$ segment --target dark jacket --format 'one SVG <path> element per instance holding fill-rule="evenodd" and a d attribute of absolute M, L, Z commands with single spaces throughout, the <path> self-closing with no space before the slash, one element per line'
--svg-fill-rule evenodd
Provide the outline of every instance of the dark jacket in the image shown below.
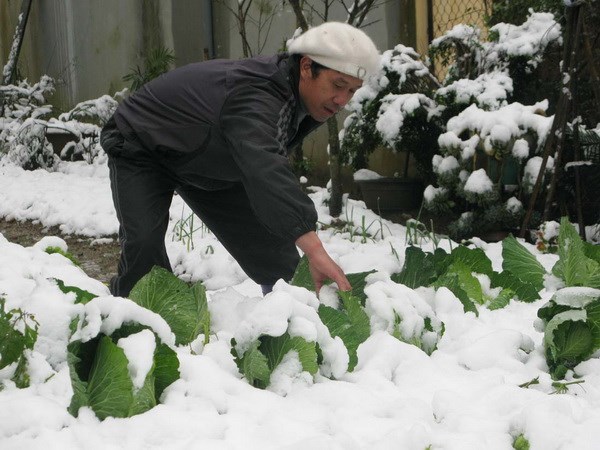
<path fill-rule="evenodd" d="M 298 94 L 299 67 L 294 59 L 283 54 L 270 57 L 259 57 L 242 60 L 215 60 L 192 64 L 171 71 L 148 83 L 121 104 L 113 116 L 119 130 L 126 140 L 158 154 L 194 154 L 194 175 L 206 181 L 206 189 L 215 189 L 215 182 L 242 182 L 252 207 L 260 222 L 273 234 L 293 240 L 315 228 L 317 216 L 313 203 L 302 190 L 287 158 L 290 149 L 320 124 L 305 113 Z"/>

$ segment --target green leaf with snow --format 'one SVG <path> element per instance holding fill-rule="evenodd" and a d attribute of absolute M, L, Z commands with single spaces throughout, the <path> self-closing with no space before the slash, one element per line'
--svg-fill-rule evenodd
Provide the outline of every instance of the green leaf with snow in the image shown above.
<path fill-rule="evenodd" d="M 460 245 L 453 250 L 451 254 L 453 261 L 460 261 L 465 266 L 469 268 L 471 272 L 474 272 L 490 276 L 493 271 L 491 262 L 483 250 L 478 248 L 472 249 L 462 245 Z"/>
<path fill-rule="evenodd" d="M 600 288 L 600 263 L 586 256 L 584 244 L 576 230 L 566 217 L 563 217 L 561 221 L 558 240 L 558 248 L 559 260 L 554 267 L 552 271 L 555 276 L 562 278 L 565 282 L 566 286 L 583 286 L 595 288 Z"/>
<path fill-rule="evenodd" d="M 247 380 L 252 385 L 263 389 L 268 386 L 272 370 L 270 369 L 267 358 L 259 349 L 261 342 L 258 340 L 252 343 L 250 347 L 246 350 L 242 356 L 240 357 L 235 349 L 236 341 L 232 339 L 232 354 L 240 372 Z"/>
<path fill-rule="evenodd" d="M 209 343 L 210 327 L 210 310 L 209 312 L 205 285 L 200 282 L 197 282 L 192 286 L 191 291 L 197 307 L 198 324 L 194 333 L 196 336 L 200 333 L 204 333 L 204 344 Z"/>
<path fill-rule="evenodd" d="M 546 327 L 544 337 L 544 343 L 546 350 L 546 357 L 552 375 L 555 376 L 558 370 L 563 366 L 569 368 L 573 368 L 582 361 L 588 358 L 593 352 L 593 337 L 592 332 L 587 322 L 587 316 L 585 311 L 579 310 L 570 310 L 556 315 L 549 321 Z"/>
<path fill-rule="evenodd" d="M 304 254 L 298 264 L 295 272 L 291 282 L 292 285 L 305 288 L 310 291 L 315 291 L 315 288 L 309 268 L 309 264 L 308 259 Z"/>
<path fill-rule="evenodd" d="M 67 361 L 69 367 L 72 389 L 73 389 L 73 393 L 70 404 L 67 411 L 73 416 L 77 417 L 79 409 L 85 406 L 89 406 L 89 401 L 87 393 L 87 383 L 81 380 L 76 368 L 81 363 L 81 359 L 76 354 L 77 352 L 72 350 L 76 347 L 79 347 L 80 343 L 68 345 Z"/>
<path fill-rule="evenodd" d="M 133 384 L 127 367 L 128 361 L 123 350 L 116 345 L 108 336 L 103 336 L 99 342 L 96 355 L 90 371 L 90 376 L 87 386 L 88 404 L 99 419 L 103 420 L 107 417 L 128 417 L 133 400 Z"/>
<path fill-rule="evenodd" d="M 587 315 L 587 322 L 590 328 L 591 334 L 592 332 L 593 343 L 592 343 L 594 351 L 600 349 L 600 297 L 593 302 L 585 306 L 585 310 Z"/>
<path fill-rule="evenodd" d="M 432 286 L 436 288 L 445 287 L 451 291 L 459 300 L 463 304 L 463 308 L 465 312 L 472 312 L 478 315 L 478 312 L 474 302 L 470 299 L 468 294 L 462 287 L 458 275 L 454 273 L 448 273 L 439 278 Z"/>
<path fill-rule="evenodd" d="M 588 242 L 583 242 L 583 244 L 584 254 L 589 258 L 596 262 L 600 263 L 600 245 L 597 244 L 595 245 Z"/>
<path fill-rule="evenodd" d="M 25 312 L 19 309 L 6 310 L 4 297 L 0 297 L 0 369 L 21 360 L 25 357 L 23 352 L 27 349 L 33 349 L 38 336 L 37 329 L 38 325 L 32 317 Z"/>
<path fill-rule="evenodd" d="M 128 413 L 128 417 L 143 413 L 153 408 L 157 403 L 155 393 L 155 378 L 151 370 L 147 375 L 144 383 L 140 389 L 136 390 L 134 388 L 132 403 L 130 406 Z"/>
<path fill-rule="evenodd" d="M 546 272 L 543 266 L 537 260 L 535 256 L 522 245 L 511 235 L 502 241 L 503 270 L 511 273 L 524 283 L 530 284 L 538 291 L 544 288 L 544 276 Z"/>
<path fill-rule="evenodd" d="M 350 283 L 352 287 L 350 293 L 359 300 L 360 304 L 364 306 L 366 302 L 367 297 L 364 291 L 367 283 L 366 280 L 367 276 L 376 272 L 373 269 L 372 271 L 356 273 L 346 274 L 347 278 Z"/>
<path fill-rule="evenodd" d="M 240 372 L 247 380 L 253 386 L 264 389 L 269 385 L 271 374 L 279 365 L 287 354 L 292 351 L 296 352 L 303 370 L 308 372 L 313 376 L 318 370 L 316 343 L 307 341 L 303 338 L 298 336 L 291 337 L 287 332 L 280 336 L 274 336 L 264 335 L 260 336 L 258 340 L 252 343 L 248 349 L 240 356 L 236 349 L 236 341 L 232 338 L 232 348 L 231 352 Z"/>
<path fill-rule="evenodd" d="M 418 247 L 412 246 L 406 248 L 404 264 L 402 270 L 399 274 L 393 274 L 391 278 L 394 282 L 404 285 L 413 289 L 422 286 L 429 286 L 435 279 L 437 274 L 434 262 L 434 256 L 430 253 L 426 253 Z"/>
<path fill-rule="evenodd" d="M 158 338 L 154 358 L 154 369 L 153 373 L 155 382 L 154 386 L 156 399 L 160 400 L 162 394 L 165 389 L 174 382 L 179 379 L 180 375 L 179 370 L 179 361 L 176 352 L 163 343 L 158 343 Z"/>
<path fill-rule="evenodd" d="M 530 283 L 522 280 L 511 272 L 507 271 L 503 271 L 502 273 L 493 272 L 490 277 L 491 283 L 491 287 L 501 287 L 505 290 L 509 290 L 513 291 L 515 296 L 521 301 L 526 302 L 532 302 L 540 298 L 538 289 Z"/>
<path fill-rule="evenodd" d="M 479 280 L 472 274 L 471 269 L 460 261 L 456 261 L 449 269 L 449 273 L 456 273 L 458 277 L 461 286 L 472 301 L 479 304 L 483 304 L 485 301 Z"/>
<path fill-rule="evenodd" d="M 140 331 L 140 326 L 121 327 L 113 336 L 100 335 L 84 343 L 77 341 L 71 342 L 68 346 L 67 360 L 70 372 L 73 394 L 68 411 L 76 417 L 81 406 L 90 406 L 101 421 L 107 417 L 127 417 L 145 412 L 155 406 L 165 388 L 179 378 L 179 364 L 176 353 L 163 343 L 159 343 L 155 349 L 153 365 L 146 377 L 144 384 L 140 389 L 135 389 L 128 368 L 129 362 L 124 352 L 115 342 L 121 337 L 125 337 L 128 331 L 136 332 Z"/>
<path fill-rule="evenodd" d="M 503 289 L 498 296 L 491 300 L 487 306 L 489 310 L 493 310 L 500 309 L 505 307 L 509 304 L 511 299 L 514 298 L 515 294 L 511 289 Z"/>
<path fill-rule="evenodd" d="M 79 267 L 81 265 L 77 259 L 70 253 L 66 251 L 59 247 L 53 246 L 49 246 L 51 247 L 47 247 L 44 251 L 49 254 L 59 254 L 70 260 L 73 264 Z"/>
<path fill-rule="evenodd" d="M 259 347 L 261 351 L 266 357 L 271 373 L 278 366 L 286 355 L 291 351 L 297 352 L 299 360 L 302 366 L 303 370 L 308 372 L 313 376 L 318 370 L 316 346 L 316 342 L 310 342 L 299 336 L 291 337 L 287 332 L 280 336 L 272 336 L 264 335 L 259 338 L 261 342 Z"/>
<path fill-rule="evenodd" d="M 370 335 L 370 322 L 369 318 L 361 306 L 358 299 L 347 292 L 340 292 L 339 294 L 342 301 L 342 310 L 338 310 L 324 305 L 320 305 L 318 312 L 322 322 L 327 326 L 332 337 L 340 336 L 349 354 L 349 364 L 348 371 L 352 371 L 358 362 L 357 353 L 358 346 L 366 340 Z"/>
<path fill-rule="evenodd" d="M 169 271 L 163 268 L 155 266 L 150 272 L 137 282 L 130 293 L 129 298 L 139 305 L 158 314 L 168 323 L 176 337 L 176 344 L 187 344 L 193 341 L 206 326 L 209 321 L 207 317 L 208 311 L 206 304 L 206 295 L 204 289 L 196 284 L 192 288 Z"/>
<path fill-rule="evenodd" d="M 75 286 L 70 286 L 66 285 L 63 281 L 59 279 L 55 279 L 56 282 L 60 290 L 64 293 L 74 293 L 76 297 L 75 302 L 77 304 L 86 304 L 91 300 L 97 297 L 97 295 L 91 293 L 85 290 L 79 288 Z"/>
<path fill-rule="evenodd" d="M 471 302 L 482 304 L 484 303 L 484 299 L 481 285 L 478 279 L 472 275 L 470 268 L 459 260 L 455 260 L 448 268 L 446 274 L 436 282 L 436 286 L 442 280 L 448 278 L 456 279 L 458 281 L 458 285 L 467 295 Z"/>
<path fill-rule="evenodd" d="M 563 312 L 568 311 L 572 309 L 569 305 L 557 304 L 552 301 L 548 302 L 537 311 L 537 316 L 541 319 L 547 324 L 554 316 Z"/>

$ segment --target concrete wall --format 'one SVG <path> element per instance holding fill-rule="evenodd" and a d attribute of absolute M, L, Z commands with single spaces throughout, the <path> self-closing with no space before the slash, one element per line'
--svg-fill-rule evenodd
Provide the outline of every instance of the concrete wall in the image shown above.
<path fill-rule="evenodd" d="M 174 50 L 177 66 L 204 59 L 207 47 L 209 57 L 213 47 L 204 33 L 202 16 L 206 1 L 188 0 L 45 0 L 33 3 L 18 65 L 21 74 L 33 82 L 45 73 L 56 79 L 57 90 L 51 101 L 59 110 L 68 110 L 76 103 L 120 90 L 128 85 L 121 79 L 137 65 L 143 65 L 143 54 L 160 45 Z M 5 65 L 20 10 L 21 1 L 3 0 L 0 4 L 0 64 Z"/>

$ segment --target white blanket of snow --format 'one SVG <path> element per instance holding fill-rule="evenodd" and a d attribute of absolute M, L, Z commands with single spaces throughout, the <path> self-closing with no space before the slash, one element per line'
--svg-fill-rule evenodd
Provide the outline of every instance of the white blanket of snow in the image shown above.
<path fill-rule="evenodd" d="M 166 390 L 161 404 L 144 414 L 126 419 L 98 420 L 90 410 L 82 409 L 77 419 L 67 413 L 72 391 L 65 357 L 69 313 L 74 308 L 72 295 L 63 294 L 49 279 L 54 277 L 110 299 L 108 289 L 62 256 L 43 253 L 41 245 L 26 248 L 9 242 L 0 234 L 0 291 L 10 308 L 21 308 L 34 314 L 40 324 L 39 337 L 31 358 L 31 387 L 19 390 L 7 380 L 0 394 L 0 449 L 192 449 L 426 449 L 511 449 L 514 437 L 524 433 L 534 449 L 597 449 L 600 441 L 600 360 L 595 358 L 581 364 L 577 371 L 585 375 L 585 383 L 555 396 L 543 357 L 542 336 L 533 326 L 538 308 L 554 293 L 542 290 L 542 299 L 532 305 L 513 301 L 505 309 L 490 311 L 481 307 L 479 316 L 464 313 L 461 303 L 446 289 L 402 290 L 427 302 L 446 326 L 446 332 L 432 356 L 379 330 L 359 348 L 359 363 L 353 373 L 347 373 L 335 380 L 281 374 L 270 390 L 255 389 L 241 378 L 230 354 L 228 341 L 213 336 L 210 343 L 194 354 L 189 347 L 179 348 L 181 378 Z M 0 216 L 21 220 L 36 220 L 45 225 L 59 225 L 64 233 L 76 233 L 101 238 L 117 232 L 106 167 L 62 163 L 57 172 L 28 172 L 12 167 L 0 167 Z M 234 335 L 245 317 L 261 303 L 258 287 L 245 276 L 211 234 L 199 230 L 194 233 L 195 248 L 188 252 L 185 244 L 167 236 L 168 251 L 177 272 L 195 280 L 202 279 L 209 290 L 211 312 L 222 333 Z M 391 286 L 385 275 L 401 269 L 407 233 L 403 226 L 381 220 L 360 202 L 348 201 L 344 216 L 360 227 L 363 216 L 372 234 L 383 228 L 384 239 L 361 243 L 361 239 L 326 231 L 319 232 L 326 247 L 347 273 L 378 269 L 381 289 Z M 272 300 L 307 305 L 308 292 L 279 284 Z M 498 271 L 501 267 L 501 245 L 480 243 Z M 312 195 L 324 223 L 331 220 L 322 204 L 323 191 L 319 189 Z M 177 197 L 172 206 L 172 225 L 182 217 L 182 204 Z M 552 255 L 541 255 L 531 248 L 548 271 L 557 259 Z M 517 386 L 539 376 L 540 383 L 527 389 Z M 125 342 L 130 353 L 147 340 Z M 424 250 L 432 250 L 431 243 L 423 243 Z M 534 346 L 530 354 L 521 350 Z"/>

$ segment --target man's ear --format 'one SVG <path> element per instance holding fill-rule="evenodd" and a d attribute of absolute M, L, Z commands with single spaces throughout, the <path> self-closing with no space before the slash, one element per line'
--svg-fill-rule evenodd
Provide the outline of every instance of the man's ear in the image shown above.
<path fill-rule="evenodd" d="M 312 59 L 307 56 L 302 56 L 300 60 L 300 73 L 301 77 L 308 78 L 312 78 L 312 71 L 311 67 L 312 63 Z"/>

